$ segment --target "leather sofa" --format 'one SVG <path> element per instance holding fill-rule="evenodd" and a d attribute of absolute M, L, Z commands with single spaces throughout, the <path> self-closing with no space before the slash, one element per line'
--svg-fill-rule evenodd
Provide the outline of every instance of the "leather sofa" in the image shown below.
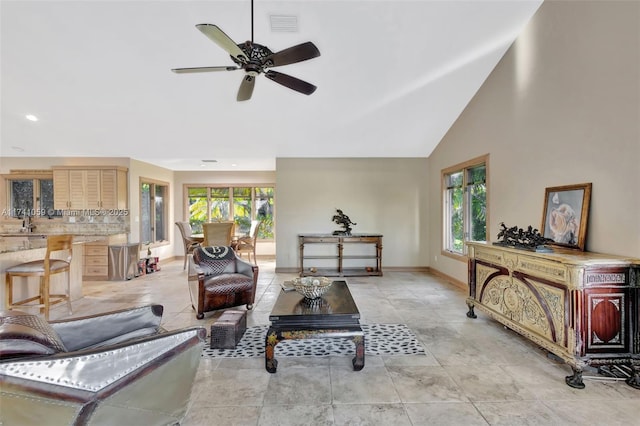
<path fill-rule="evenodd" d="M 186 414 L 193 382 L 199 363 L 206 336 L 206 328 L 196 327 L 168 332 L 161 327 L 163 308 L 160 304 L 146 306 L 60 321 L 47 322 L 41 317 L 14 310 L 0 312 L 0 418 L 1 425 L 45 424 L 50 425 L 126 425 L 133 424 L 156 425 L 179 424 Z"/>

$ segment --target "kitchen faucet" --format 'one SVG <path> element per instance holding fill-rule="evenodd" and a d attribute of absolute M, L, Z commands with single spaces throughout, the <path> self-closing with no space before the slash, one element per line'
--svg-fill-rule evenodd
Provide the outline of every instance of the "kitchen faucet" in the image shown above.
<path fill-rule="evenodd" d="M 30 215 L 26 215 L 26 213 L 23 217 L 22 232 L 31 233 L 37 227 L 33 224 L 32 220 L 32 216 Z"/>

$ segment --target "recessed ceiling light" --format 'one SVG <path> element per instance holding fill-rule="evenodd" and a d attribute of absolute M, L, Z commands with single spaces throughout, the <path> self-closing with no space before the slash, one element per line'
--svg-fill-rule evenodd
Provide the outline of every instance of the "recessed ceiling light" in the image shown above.
<path fill-rule="evenodd" d="M 233 167 L 236 167 L 238 165 L 234 163 L 230 165 Z"/>
<path fill-rule="evenodd" d="M 35 115 L 29 114 L 28 113 L 25 117 L 26 119 L 34 122 L 38 121 L 38 119 Z"/>

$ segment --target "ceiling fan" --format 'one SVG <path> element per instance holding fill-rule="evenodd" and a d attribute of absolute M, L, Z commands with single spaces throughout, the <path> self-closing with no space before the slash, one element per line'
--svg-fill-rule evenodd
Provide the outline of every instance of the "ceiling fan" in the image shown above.
<path fill-rule="evenodd" d="M 241 44 L 237 44 L 216 25 L 208 24 L 201 24 L 195 25 L 202 33 L 231 55 L 231 59 L 237 65 L 182 68 L 171 69 L 176 73 L 189 73 L 244 70 L 245 74 L 238 91 L 237 101 L 245 101 L 250 99 L 254 89 L 256 77 L 262 73 L 269 79 L 291 89 L 306 95 L 312 94 L 317 88 L 316 86 L 292 76 L 271 70 L 270 68 L 301 62 L 320 56 L 320 52 L 312 42 L 306 42 L 274 53 L 267 47 L 253 42 L 253 0 L 251 0 L 251 41 L 247 41 Z"/>

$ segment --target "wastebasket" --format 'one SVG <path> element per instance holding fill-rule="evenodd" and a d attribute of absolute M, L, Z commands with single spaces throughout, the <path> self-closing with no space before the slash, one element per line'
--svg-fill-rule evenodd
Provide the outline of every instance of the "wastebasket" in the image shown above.
<path fill-rule="evenodd" d="M 108 246 L 109 251 L 108 260 L 108 280 L 119 281 L 128 280 L 137 276 L 137 265 L 139 258 L 139 243 L 123 243 L 125 244 L 111 245 Z"/>

